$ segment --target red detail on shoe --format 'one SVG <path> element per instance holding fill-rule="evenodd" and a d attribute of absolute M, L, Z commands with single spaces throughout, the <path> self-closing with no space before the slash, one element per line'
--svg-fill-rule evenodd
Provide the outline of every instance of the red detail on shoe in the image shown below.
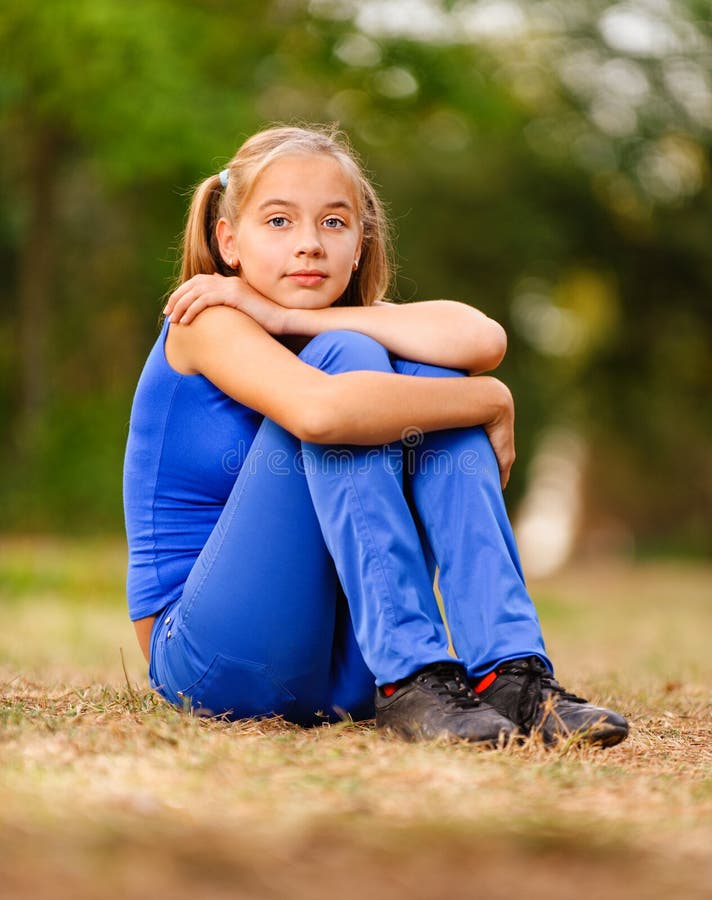
<path fill-rule="evenodd" d="M 396 692 L 397 688 L 395 684 L 387 684 L 382 687 L 382 692 L 385 697 L 390 697 Z"/>
<path fill-rule="evenodd" d="M 475 688 L 475 693 L 479 694 L 485 690 L 497 679 L 497 674 L 494 670 L 482 678 Z"/>

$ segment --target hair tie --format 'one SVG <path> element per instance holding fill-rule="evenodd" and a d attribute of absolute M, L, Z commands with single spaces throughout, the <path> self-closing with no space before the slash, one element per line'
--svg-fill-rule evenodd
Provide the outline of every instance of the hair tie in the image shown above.
<path fill-rule="evenodd" d="M 227 188 L 229 177 L 229 170 L 230 169 L 226 168 L 219 173 L 219 179 L 221 184 L 223 188 Z"/>

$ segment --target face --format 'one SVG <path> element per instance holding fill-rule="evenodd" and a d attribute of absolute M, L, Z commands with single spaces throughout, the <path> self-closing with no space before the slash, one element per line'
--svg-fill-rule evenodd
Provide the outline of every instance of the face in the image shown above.
<path fill-rule="evenodd" d="M 221 243 L 227 257 L 239 262 L 242 277 L 253 287 L 278 304 L 290 308 L 316 309 L 328 307 L 341 296 L 348 284 L 361 251 L 362 230 L 357 211 L 354 186 L 337 161 L 326 155 L 284 157 L 274 162 L 261 174 L 244 204 L 238 225 L 232 230 L 224 223 Z"/>

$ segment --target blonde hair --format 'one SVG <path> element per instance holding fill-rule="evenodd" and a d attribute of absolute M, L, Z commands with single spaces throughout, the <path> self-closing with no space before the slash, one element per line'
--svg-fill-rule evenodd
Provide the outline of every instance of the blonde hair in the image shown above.
<path fill-rule="evenodd" d="M 302 127 L 278 125 L 256 133 L 244 142 L 226 167 L 229 174 L 226 188 L 222 185 L 219 174 L 211 175 L 196 187 L 189 210 L 182 246 L 181 283 L 199 273 L 208 274 L 217 273 L 228 276 L 237 274 L 221 257 L 215 230 L 221 216 L 236 225 L 240 212 L 258 177 L 276 160 L 287 156 L 315 154 L 329 156 L 338 161 L 344 172 L 353 182 L 357 204 L 357 215 L 363 227 L 363 236 L 359 267 L 352 275 L 345 292 L 333 305 L 368 306 L 386 294 L 391 277 L 391 249 L 388 224 L 382 204 L 345 136 L 334 128 L 315 126 Z"/>

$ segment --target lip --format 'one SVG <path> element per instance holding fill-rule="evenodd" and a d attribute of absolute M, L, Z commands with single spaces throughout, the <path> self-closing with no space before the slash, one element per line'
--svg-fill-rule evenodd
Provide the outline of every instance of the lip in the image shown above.
<path fill-rule="evenodd" d="M 316 286 L 322 283 L 327 276 L 322 270 L 312 269 L 306 269 L 287 273 L 287 277 L 296 282 L 302 286 Z"/>

